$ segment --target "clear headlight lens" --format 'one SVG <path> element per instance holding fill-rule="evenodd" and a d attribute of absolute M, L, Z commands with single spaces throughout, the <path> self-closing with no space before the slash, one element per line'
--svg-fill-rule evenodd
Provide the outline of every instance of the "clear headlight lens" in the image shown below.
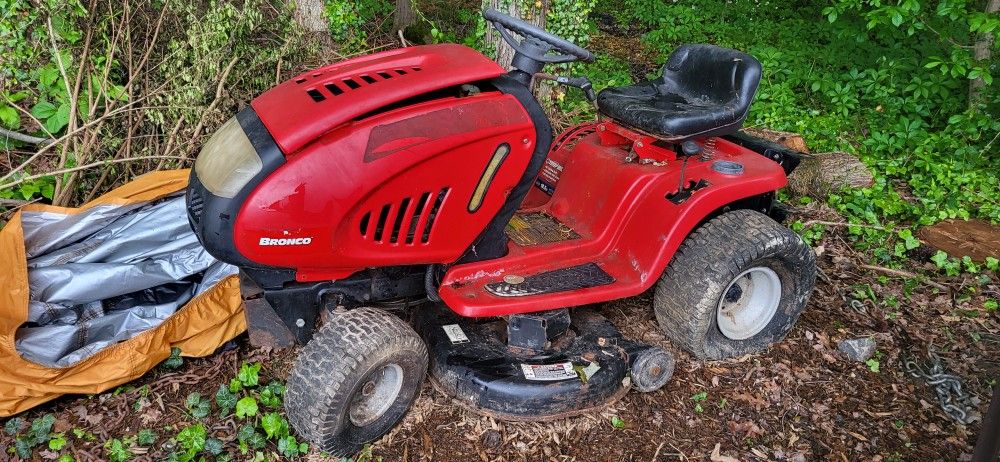
<path fill-rule="evenodd" d="M 195 162 L 195 171 L 202 184 L 214 195 L 227 198 L 232 198 L 256 175 L 261 171 L 263 165 L 261 159 L 235 117 L 225 123 L 209 140 L 202 149 Z"/>

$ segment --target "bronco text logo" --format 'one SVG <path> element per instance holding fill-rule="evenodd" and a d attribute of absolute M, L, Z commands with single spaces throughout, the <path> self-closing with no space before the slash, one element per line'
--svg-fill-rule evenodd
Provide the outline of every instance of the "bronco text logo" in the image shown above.
<path fill-rule="evenodd" d="M 311 243 L 312 239 L 311 237 L 295 238 L 283 238 L 279 239 L 262 237 L 259 242 L 259 246 L 286 246 L 307 245 Z"/>

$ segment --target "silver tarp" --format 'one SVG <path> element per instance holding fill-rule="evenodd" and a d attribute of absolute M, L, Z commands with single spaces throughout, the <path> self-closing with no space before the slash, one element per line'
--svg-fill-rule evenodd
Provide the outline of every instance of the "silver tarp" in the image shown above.
<path fill-rule="evenodd" d="M 25 359 L 50 367 L 65 367 L 87 358 L 106 347 L 130 338 L 158 325 L 195 296 L 236 271 L 235 267 L 217 261 L 202 248 L 188 224 L 183 196 L 178 195 L 152 202 L 129 205 L 97 205 L 74 215 L 49 212 L 23 212 L 22 217 L 30 289 L 28 321 L 16 333 L 16 348 Z"/>

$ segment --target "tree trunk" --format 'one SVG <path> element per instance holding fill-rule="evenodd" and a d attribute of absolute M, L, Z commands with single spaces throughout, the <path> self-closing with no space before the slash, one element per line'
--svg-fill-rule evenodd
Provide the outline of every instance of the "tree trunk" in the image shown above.
<path fill-rule="evenodd" d="M 394 25 L 394 31 L 405 31 L 406 28 L 412 25 L 416 22 L 416 14 L 413 7 L 413 0 L 396 0 L 395 4 Z"/>
<path fill-rule="evenodd" d="M 985 33 L 979 35 L 974 45 L 973 55 L 976 61 L 985 64 L 991 57 L 991 49 L 993 45 L 994 37 L 993 33 Z M 985 82 L 980 78 L 976 78 L 970 82 L 969 93 L 969 105 L 972 106 L 980 101 L 982 88 Z M 986 7 L 986 14 L 993 14 L 1000 11 L 1000 0 L 989 0 Z"/>
<path fill-rule="evenodd" d="M 544 29 L 546 24 L 546 18 L 551 0 L 546 0 L 530 4 L 517 0 L 483 0 L 483 8 L 492 8 L 516 18 L 519 18 L 536 25 Z M 510 69 L 514 51 L 502 38 L 491 24 L 487 24 L 486 37 L 487 49 L 495 50 L 495 61 L 505 68 Z M 535 7 L 540 3 L 541 7 Z"/>
<path fill-rule="evenodd" d="M 295 0 L 295 8 L 294 17 L 297 23 L 306 31 L 315 33 L 324 32 L 328 30 L 327 20 L 324 16 L 324 0 Z"/>

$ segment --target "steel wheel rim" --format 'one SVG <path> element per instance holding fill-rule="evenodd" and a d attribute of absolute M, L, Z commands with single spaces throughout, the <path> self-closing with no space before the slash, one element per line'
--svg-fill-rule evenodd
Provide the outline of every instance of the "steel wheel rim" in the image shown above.
<path fill-rule="evenodd" d="M 777 311 L 781 298 L 781 281 L 776 272 L 766 267 L 753 267 L 741 273 L 729 283 L 722 295 L 717 308 L 717 325 L 724 336 L 733 340 L 746 340 L 758 334 L 770 323 Z"/>
<path fill-rule="evenodd" d="M 360 427 L 366 426 L 376 421 L 386 413 L 398 397 L 402 388 L 403 378 L 403 370 L 398 364 L 390 363 L 378 369 L 368 376 L 353 397 L 349 411 L 349 418 L 354 425 Z"/>

